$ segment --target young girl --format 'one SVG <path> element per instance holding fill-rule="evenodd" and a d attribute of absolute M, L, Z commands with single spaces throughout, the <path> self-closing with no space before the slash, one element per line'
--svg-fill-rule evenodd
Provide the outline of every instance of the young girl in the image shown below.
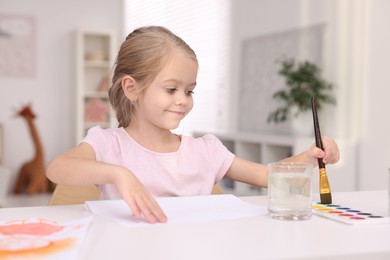
<path fill-rule="evenodd" d="M 95 184 L 99 187 L 102 199 L 124 199 L 137 219 L 143 217 L 150 223 L 167 222 L 167 217 L 154 199 L 157 196 L 182 196 L 210 194 L 214 184 L 218 183 L 223 177 L 263 187 L 267 187 L 267 166 L 238 158 L 228 151 L 216 137 L 211 134 L 198 138 L 173 134 L 171 130 L 177 128 L 180 122 L 193 108 L 193 91 L 196 85 L 198 63 L 194 51 L 181 39 L 163 27 L 152 26 L 140 28 L 132 32 L 122 44 L 117 59 L 109 95 L 110 102 L 116 112 L 120 128 L 110 129 L 103 129 L 99 127 L 92 127 L 79 145 L 53 160 L 47 167 L 47 175 L 50 180 L 57 183 L 84 185 Z M 339 158 L 339 150 L 332 138 L 323 137 L 324 152 L 313 145 L 306 151 L 285 161 L 309 162 L 316 166 L 318 158 L 322 158 L 325 163 L 336 163 Z"/>

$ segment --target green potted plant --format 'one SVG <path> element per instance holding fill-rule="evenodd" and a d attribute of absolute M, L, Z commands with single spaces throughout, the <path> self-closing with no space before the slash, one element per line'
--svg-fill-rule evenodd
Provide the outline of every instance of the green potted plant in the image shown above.
<path fill-rule="evenodd" d="M 325 104 L 336 104 L 336 100 L 331 91 L 334 88 L 332 84 L 324 80 L 321 76 L 321 72 L 317 65 L 308 61 L 297 62 L 292 58 L 285 58 L 281 60 L 280 59 L 281 67 L 278 73 L 285 78 L 287 88 L 278 91 L 273 94 L 273 99 L 280 101 L 281 106 L 269 114 L 268 118 L 268 122 L 275 122 L 275 123 L 287 121 L 289 119 L 311 110 L 311 98 L 315 96 L 316 100 L 317 109 L 319 112 Z"/>

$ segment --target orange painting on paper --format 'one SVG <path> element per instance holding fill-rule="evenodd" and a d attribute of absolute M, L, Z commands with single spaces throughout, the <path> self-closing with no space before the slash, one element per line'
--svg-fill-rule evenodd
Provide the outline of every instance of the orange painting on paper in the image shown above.
<path fill-rule="evenodd" d="M 0 224 L 0 259 L 15 258 L 21 258 L 26 259 L 39 257 L 41 259 L 69 259 L 70 256 L 74 256 L 79 248 L 86 231 L 92 218 L 91 217 L 70 223 L 63 224 L 47 219 L 40 219 L 18 220 L 10 221 Z"/>

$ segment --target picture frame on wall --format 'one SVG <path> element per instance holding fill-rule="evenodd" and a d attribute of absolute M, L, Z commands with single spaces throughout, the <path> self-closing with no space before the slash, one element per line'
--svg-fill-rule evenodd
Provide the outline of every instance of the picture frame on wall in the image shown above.
<path fill-rule="evenodd" d="M 23 77 L 23 78 L 36 76 L 36 55 L 37 44 L 36 46 L 37 38 L 36 19 L 34 16 L 21 14 L 12 14 L 0 13 L 0 60 L 2 60 L 2 64 L 6 64 L 8 66 L 0 66 L 0 76 Z"/>

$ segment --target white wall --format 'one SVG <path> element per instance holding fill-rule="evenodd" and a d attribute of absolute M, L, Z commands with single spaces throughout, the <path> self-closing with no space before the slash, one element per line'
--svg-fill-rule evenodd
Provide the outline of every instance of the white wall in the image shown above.
<path fill-rule="evenodd" d="M 388 182 L 388 168 L 390 168 L 390 100 L 389 102 L 390 92 L 389 61 L 390 57 L 390 32 L 385 26 L 390 23 L 389 9 L 390 11 L 390 1 L 382 0 L 367 1 L 367 47 L 365 51 L 366 58 L 365 69 L 366 74 L 363 100 L 365 109 L 362 115 L 362 134 L 359 159 L 358 163 L 362 178 L 359 179 L 359 189 L 368 189 L 387 188 Z"/>
<path fill-rule="evenodd" d="M 241 40 L 250 37 L 297 28 L 303 26 L 325 22 L 329 24 L 325 57 L 325 75 L 338 86 L 337 94 L 338 102 L 336 109 L 329 111 L 324 131 L 335 137 L 341 145 L 342 159 L 337 173 L 342 182 L 349 182 L 359 189 L 378 189 L 387 187 L 387 169 L 390 165 L 390 154 L 387 149 L 390 145 L 390 118 L 387 114 L 390 109 L 390 104 L 387 100 L 390 94 L 387 60 L 390 55 L 390 34 L 386 27 L 390 19 L 386 12 L 390 7 L 389 1 L 385 0 L 370 1 L 366 0 L 323 0 L 319 1 L 299 0 L 241 0 L 232 2 L 232 72 L 231 79 L 232 85 L 231 128 L 236 128 L 238 94 L 240 83 L 240 67 Z M 26 125 L 21 119 L 12 117 L 15 109 L 30 101 L 38 117 L 36 122 L 42 138 L 47 161 L 73 146 L 75 137 L 74 124 L 75 120 L 74 97 L 74 49 L 72 32 L 76 27 L 109 28 L 116 28 L 119 36 L 122 31 L 122 0 L 77 0 L 62 1 L 40 0 L 0 0 L 0 13 L 35 15 L 37 23 L 37 72 L 34 78 L 17 78 L 0 76 L 0 121 L 5 127 L 5 165 L 15 173 L 21 164 L 30 159 L 33 153 L 33 148 Z"/>
<path fill-rule="evenodd" d="M 328 1 L 317 1 L 295 0 L 286 1 L 280 0 L 245 0 L 241 1 L 233 1 L 233 20 L 232 37 L 233 55 L 231 63 L 233 67 L 232 81 L 234 102 L 234 107 L 238 107 L 240 86 L 241 82 L 240 75 L 241 58 L 242 48 L 241 44 L 243 39 L 284 32 L 314 25 L 325 24 L 326 39 L 325 42 L 323 72 L 328 80 L 337 84 L 337 78 L 333 75 L 331 70 L 327 68 L 326 64 L 332 61 L 334 54 L 334 50 L 330 48 L 335 40 L 332 36 L 333 22 L 334 13 L 332 14 L 333 5 Z M 328 172 L 331 185 L 333 191 L 348 190 L 356 190 L 356 179 L 355 164 L 356 158 L 355 154 L 349 154 L 356 146 L 356 142 L 352 143 L 341 135 L 342 130 L 336 127 L 338 119 L 332 116 L 332 118 L 327 118 L 328 115 L 334 115 L 334 111 L 332 114 L 327 111 L 321 115 L 322 134 L 329 135 L 335 138 L 339 144 L 342 151 L 342 160 L 335 166 L 328 166 Z M 315 141 L 313 140 L 302 139 L 297 141 L 296 150 L 303 151 Z M 336 95 L 339 103 L 336 109 L 344 110 L 343 105 L 342 96 Z M 240 111 L 232 109 L 233 118 L 237 119 Z M 232 124 L 232 128 L 238 128 L 237 121 Z M 313 176 L 317 181 L 318 174 Z"/>
<path fill-rule="evenodd" d="M 0 0 L 0 14 L 29 15 L 35 17 L 36 21 L 37 41 L 36 46 L 36 77 L 26 78 L 8 77 L 0 75 L 0 121 L 5 129 L 5 141 L 4 148 L 5 152 L 4 165 L 11 169 L 15 177 L 20 166 L 33 156 L 33 145 L 26 124 L 22 119 L 13 117 L 16 110 L 26 103 L 31 102 L 37 115 L 36 124 L 41 137 L 47 162 L 54 157 L 75 145 L 75 73 L 74 69 L 75 61 L 74 37 L 73 32 L 77 27 L 117 29 L 119 37 L 122 32 L 122 0 L 74 0 L 62 1 L 40 0 Z"/>
<path fill-rule="evenodd" d="M 316 1 L 310 6 L 310 10 L 306 10 L 308 5 L 303 6 L 306 1 L 298 0 L 285 1 L 283 0 L 244 0 L 242 1 L 232 1 L 232 41 L 231 45 L 232 47 L 232 72 L 233 92 L 232 96 L 234 105 L 232 111 L 232 123 L 231 127 L 237 129 L 237 120 L 239 111 L 236 110 L 239 95 L 240 83 L 240 68 L 241 64 L 242 40 L 259 36 L 271 34 L 277 32 L 282 32 L 306 26 L 315 25 L 325 22 L 324 6 L 323 1 Z"/>
<path fill-rule="evenodd" d="M 239 111 L 235 110 L 238 103 L 240 85 L 241 45 L 242 40 L 246 38 L 269 34 L 325 22 L 327 26 L 325 39 L 324 60 L 324 75 L 336 85 L 337 107 L 325 110 L 325 118 L 321 118 L 324 133 L 332 136 L 339 142 L 341 153 L 341 159 L 337 166 L 329 166 L 330 170 L 332 185 L 336 190 L 371 189 L 382 189 L 387 188 L 387 170 L 390 166 L 390 153 L 388 149 L 390 142 L 390 118 L 387 114 L 390 109 L 390 104 L 387 100 L 390 94 L 387 60 L 390 56 L 390 34 L 385 25 L 389 23 L 390 18 L 386 13 L 390 7 L 390 3 L 385 0 L 378 1 L 358 0 L 324 0 L 320 1 L 298 0 L 285 1 L 281 0 L 244 0 L 233 1 L 232 44 L 232 90 L 233 104 L 231 112 L 233 120 L 231 124 L 231 128 L 237 128 L 237 120 Z"/>

